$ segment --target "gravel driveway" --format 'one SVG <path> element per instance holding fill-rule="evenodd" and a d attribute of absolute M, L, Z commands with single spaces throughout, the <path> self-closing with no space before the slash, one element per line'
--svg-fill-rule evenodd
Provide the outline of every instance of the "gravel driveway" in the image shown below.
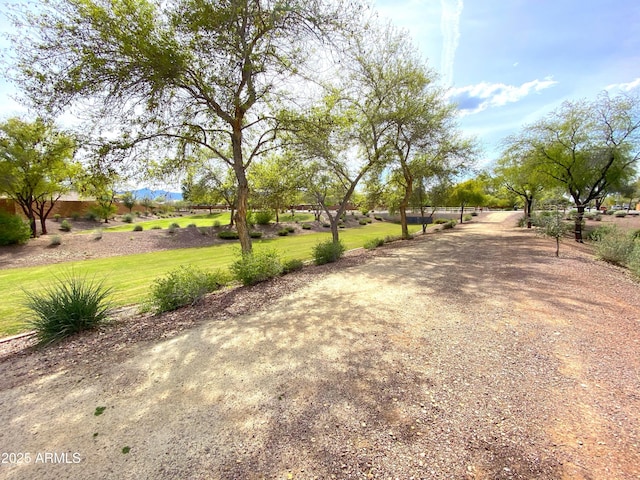
<path fill-rule="evenodd" d="M 561 258 L 554 258 L 555 243 L 514 227 L 514 213 L 492 213 L 469 224 L 382 249 L 358 262 L 348 261 L 315 276 L 303 272 L 278 280 L 284 291 L 245 313 L 229 315 L 230 307 L 197 310 L 201 323 L 164 339 L 146 340 L 100 348 L 99 333 L 87 340 L 96 342 L 90 352 L 79 350 L 76 361 L 57 361 L 55 351 L 7 356 L 0 363 L 0 479 L 331 479 L 365 478 L 386 479 L 640 479 L 640 314 L 640 287 L 623 270 L 594 260 L 584 247 L 568 242 L 561 246 Z M 166 318 L 178 322 L 185 311 Z"/>

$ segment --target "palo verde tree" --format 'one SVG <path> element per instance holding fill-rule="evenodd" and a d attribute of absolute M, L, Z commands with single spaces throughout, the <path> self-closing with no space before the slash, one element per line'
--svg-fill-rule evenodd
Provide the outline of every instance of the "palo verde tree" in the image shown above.
<path fill-rule="evenodd" d="M 278 224 L 280 212 L 297 203 L 303 185 L 300 166 L 295 158 L 289 153 L 270 155 L 255 164 L 250 174 L 250 179 L 254 188 L 251 196 L 253 204 L 275 211 L 275 219 Z"/>
<path fill-rule="evenodd" d="M 603 192 L 614 191 L 627 180 L 633 177 L 635 166 L 640 155 L 640 101 L 639 97 L 620 96 L 612 98 L 605 92 L 594 101 L 565 102 L 561 107 L 539 122 L 525 129 L 520 140 L 529 147 L 535 156 L 536 168 L 548 176 L 553 183 L 564 188 L 573 201 L 577 210 L 574 233 L 576 241 L 582 242 L 582 223 L 585 207 L 592 201 L 602 196 Z"/>
<path fill-rule="evenodd" d="M 73 159 L 76 149 L 76 141 L 73 136 L 58 130 L 52 123 L 39 119 L 29 122 L 16 118 L 12 118 L 0 124 L 0 192 L 5 194 L 19 205 L 29 222 L 33 238 L 37 235 L 36 217 L 40 218 L 41 234 L 47 234 L 46 220 L 53 207 L 62 194 L 70 190 L 72 182 L 82 169 Z"/>
<path fill-rule="evenodd" d="M 33 12 L 24 12 L 14 17 L 17 34 L 13 43 L 16 53 L 14 79 L 35 105 L 53 113 L 89 104 L 95 125 L 100 125 L 99 119 L 106 118 L 111 132 L 115 123 L 122 134 L 118 140 L 107 142 L 107 147 L 137 150 L 150 141 L 182 153 L 194 148 L 205 148 L 233 168 L 237 183 L 236 224 L 243 253 L 252 250 L 246 218 L 249 193 L 247 172 L 253 160 L 271 148 L 279 126 L 271 107 L 282 96 L 292 91 L 286 81 L 315 62 L 314 47 L 330 38 L 333 32 L 341 29 L 345 18 L 355 19 L 360 9 L 355 0 L 346 5 L 328 0 L 170 0 L 163 2 L 148 0 L 52 0 L 38 6 Z"/>
<path fill-rule="evenodd" d="M 460 207 L 460 223 L 463 223 L 464 208 L 469 205 L 480 206 L 484 204 L 485 200 L 485 195 L 483 189 L 483 185 L 481 181 L 477 179 L 472 179 L 459 183 L 452 188 L 449 199 L 450 203 Z"/>
<path fill-rule="evenodd" d="M 531 218 L 534 201 L 538 200 L 540 196 L 550 183 L 549 179 L 536 165 L 535 153 L 530 147 L 521 143 L 516 136 L 507 140 L 507 145 L 494 170 L 495 177 L 508 191 L 520 197 L 524 204 L 524 215 L 527 221 L 527 228 L 532 228 Z"/>

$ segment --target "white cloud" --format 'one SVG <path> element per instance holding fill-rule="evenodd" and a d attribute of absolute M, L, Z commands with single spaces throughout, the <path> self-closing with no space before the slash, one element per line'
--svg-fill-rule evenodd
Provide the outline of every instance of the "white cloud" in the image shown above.
<path fill-rule="evenodd" d="M 458 104 L 462 116 L 477 113 L 491 107 L 498 107 L 517 102 L 531 94 L 552 87 L 558 83 L 550 77 L 546 77 L 545 79 L 541 80 L 536 79 L 519 85 L 509 85 L 501 83 L 490 83 L 484 82 L 474 85 L 451 89 L 448 94 L 449 98 L 454 102 Z"/>
<path fill-rule="evenodd" d="M 441 71 L 443 83 L 450 86 L 453 82 L 453 70 L 456 51 L 459 43 L 460 33 L 460 17 L 464 8 L 463 0 L 441 0 L 441 30 L 443 38 L 441 61 Z"/>
<path fill-rule="evenodd" d="M 614 90 L 620 90 L 624 92 L 628 92 L 636 88 L 640 87 L 640 78 L 636 78 L 636 79 L 630 82 L 626 83 L 612 84 L 604 88 L 609 91 Z"/>

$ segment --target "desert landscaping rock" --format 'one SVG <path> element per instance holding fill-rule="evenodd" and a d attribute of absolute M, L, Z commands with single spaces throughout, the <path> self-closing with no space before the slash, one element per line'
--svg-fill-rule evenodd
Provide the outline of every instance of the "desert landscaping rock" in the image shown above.
<path fill-rule="evenodd" d="M 124 311 L 114 323 L 39 352 L 30 350 L 28 337 L 0 344 L 0 452 L 30 453 L 31 463 L 0 463 L 1 479 L 142 479 L 640 479 L 640 344 L 638 283 L 624 270 L 595 260 L 586 246 L 567 241 L 562 245 L 560 258 L 554 258 L 555 243 L 514 227 L 516 213 L 487 213 L 467 225 L 359 254 L 355 251 L 337 264 L 309 268 L 264 284 L 213 294 L 201 305 L 154 318 Z M 55 452 L 57 462 L 34 462 L 38 453 Z"/>

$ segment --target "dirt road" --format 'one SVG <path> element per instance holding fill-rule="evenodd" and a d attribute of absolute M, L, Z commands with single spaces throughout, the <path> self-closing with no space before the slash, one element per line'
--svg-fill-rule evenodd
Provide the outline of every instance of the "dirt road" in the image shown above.
<path fill-rule="evenodd" d="M 222 320 L 214 318 L 169 339 L 137 344 L 91 356 L 91 360 L 62 368 L 55 365 L 37 375 L 27 368 L 33 355 L 3 361 L 0 394 L 0 479 L 15 479 L 262 479 L 362 478 L 435 479 L 469 478 L 488 479 L 640 479 L 640 287 L 622 270 L 594 260 L 582 247 L 567 243 L 556 260 L 553 242 L 514 227 L 514 214 L 495 213 L 463 226 L 383 250 L 373 258 L 299 286 L 256 312 Z M 47 354 L 38 353 L 41 366 Z"/>

